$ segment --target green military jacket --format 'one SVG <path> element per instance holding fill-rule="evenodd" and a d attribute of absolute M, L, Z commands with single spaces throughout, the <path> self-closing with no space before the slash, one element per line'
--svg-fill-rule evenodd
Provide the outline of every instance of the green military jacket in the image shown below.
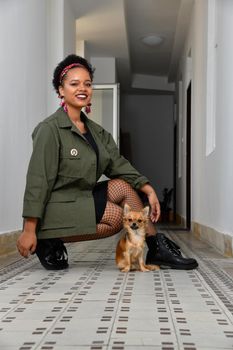
<path fill-rule="evenodd" d="M 99 150 L 98 169 L 96 154 L 94 150 L 71 121 L 63 109 L 59 108 L 55 113 L 40 123 L 33 132 L 33 150 L 28 169 L 24 198 L 23 217 L 35 217 L 40 219 L 37 229 L 38 238 L 51 238 L 92 233 L 96 233 L 96 223 L 94 202 L 92 191 L 101 175 L 105 174 L 108 178 L 120 178 L 130 183 L 136 190 L 149 181 L 147 178 L 139 174 L 134 168 L 124 157 L 120 156 L 118 149 L 110 133 L 88 118 L 82 112 L 82 117 L 93 136 Z"/>

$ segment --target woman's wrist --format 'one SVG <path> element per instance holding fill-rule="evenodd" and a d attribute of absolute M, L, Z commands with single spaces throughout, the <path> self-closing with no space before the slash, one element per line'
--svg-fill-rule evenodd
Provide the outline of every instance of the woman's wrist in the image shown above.
<path fill-rule="evenodd" d="M 143 193 L 145 193 L 148 197 L 155 194 L 155 192 L 153 188 L 150 184 L 146 183 L 148 184 L 143 185 L 140 189 Z"/>
<path fill-rule="evenodd" d="M 36 235 L 36 227 L 38 222 L 38 218 L 25 218 L 24 221 L 23 232 L 30 235 Z"/>

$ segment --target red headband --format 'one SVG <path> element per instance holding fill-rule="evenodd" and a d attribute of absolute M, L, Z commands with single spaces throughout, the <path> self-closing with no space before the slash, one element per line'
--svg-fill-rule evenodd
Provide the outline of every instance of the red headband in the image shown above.
<path fill-rule="evenodd" d="M 87 68 L 82 65 L 78 63 L 73 63 L 65 67 L 62 71 L 60 75 L 60 80 L 59 78 L 60 83 L 60 85 L 64 77 L 71 68 L 76 67 L 80 67 L 85 69 Z"/>

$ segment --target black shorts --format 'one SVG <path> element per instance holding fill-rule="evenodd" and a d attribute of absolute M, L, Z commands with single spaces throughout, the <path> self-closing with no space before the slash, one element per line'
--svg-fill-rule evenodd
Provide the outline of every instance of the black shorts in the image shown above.
<path fill-rule="evenodd" d="M 100 223 L 101 220 L 104 213 L 107 201 L 107 196 L 108 180 L 100 182 L 98 182 L 94 188 L 93 190 L 93 194 L 95 207 L 96 219 L 96 223 Z"/>

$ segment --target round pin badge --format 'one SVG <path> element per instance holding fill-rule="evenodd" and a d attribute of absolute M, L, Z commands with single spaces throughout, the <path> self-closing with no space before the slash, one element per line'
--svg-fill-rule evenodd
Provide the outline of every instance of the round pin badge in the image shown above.
<path fill-rule="evenodd" d="M 77 156 L 78 154 L 78 150 L 74 148 L 72 150 L 71 148 L 70 154 L 73 156 Z"/>

